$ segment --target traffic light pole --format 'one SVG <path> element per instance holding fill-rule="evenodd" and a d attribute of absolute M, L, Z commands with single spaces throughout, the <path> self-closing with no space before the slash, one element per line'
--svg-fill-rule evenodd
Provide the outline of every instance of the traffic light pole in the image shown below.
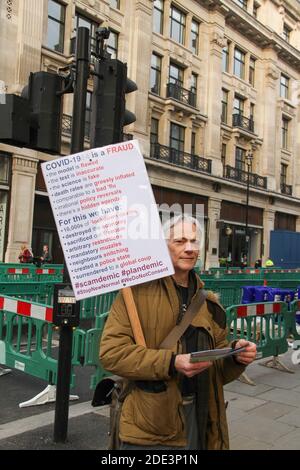
<path fill-rule="evenodd" d="M 54 429 L 54 442 L 59 443 L 65 443 L 67 438 L 69 407 L 69 399 L 71 375 L 73 329 L 69 325 L 60 325 L 59 354 L 57 376 L 56 399 Z"/>
<path fill-rule="evenodd" d="M 72 133 L 71 148 L 71 153 L 77 153 L 84 150 L 85 124 L 87 89 L 89 75 L 90 57 L 90 46 L 89 29 L 84 27 L 79 27 L 77 33 L 76 64 L 76 79 L 74 95 L 73 108 Z"/>
<path fill-rule="evenodd" d="M 54 442 L 59 443 L 65 443 L 67 438 L 69 407 L 69 401 L 71 374 L 73 334 L 73 326 L 67 315 L 59 324 L 60 331 L 58 364 L 55 413 L 54 430 Z M 71 147 L 71 153 L 77 153 L 84 150 L 85 119 L 87 88 L 88 83 L 90 59 L 89 41 L 89 29 L 80 27 L 77 32 L 76 69 L 76 77 L 74 93 L 73 116 Z M 66 264 L 64 261 L 64 282 L 69 284 L 69 276 Z M 56 297 L 55 315 L 59 316 L 57 299 Z"/>

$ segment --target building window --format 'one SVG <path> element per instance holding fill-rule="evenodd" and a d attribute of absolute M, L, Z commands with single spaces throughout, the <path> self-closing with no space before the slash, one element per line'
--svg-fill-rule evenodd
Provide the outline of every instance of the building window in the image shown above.
<path fill-rule="evenodd" d="M 254 1 L 253 8 L 253 15 L 257 20 L 258 15 L 258 11 L 260 6 L 256 3 Z"/>
<path fill-rule="evenodd" d="M 171 7 L 170 18 L 170 37 L 176 41 L 181 44 L 185 44 L 185 33 L 186 15 L 172 5 Z"/>
<path fill-rule="evenodd" d="M 226 160 L 227 148 L 226 144 L 222 143 L 221 152 L 221 160 L 223 167 L 224 168 L 226 164 Z"/>
<path fill-rule="evenodd" d="M 160 34 L 163 34 L 163 26 L 164 8 L 164 4 L 163 0 L 154 0 L 153 20 L 153 31 Z"/>
<path fill-rule="evenodd" d="M 245 115 L 244 114 L 244 106 L 245 100 L 237 96 L 236 95 L 234 99 L 233 114 L 237 114 L 241 116 Z"/>
<path fill-rule="evenodd" d="M 191 43 L 190 48 L 192 52 L 196 55 L 198 54 L 199 50 L 199 24 L 196 20 L 192 20 L 191 27 Z"/>
<path fill-rule="evenodd" d="M 191 137 L 191 155 L 196 155 L 196 133 L 194 132 L 192 132 Z"/>
<path fill-rule="evenodd" d="M 250 103 L 250 120 L 253 121 L 254 121 L 255 105 L 254 103 Z"/>
<path fill-rule="evenodd" d="M 0 153 L 0 183 L 3 184 L 7 185 L 9 184 L 10 170 L 10 162 L 11 160 L 9 155 L 2 153 Z"/>
<path fill-rule="evenodd" d="M 235 158 L 235 168 L 239 170 L 244 171 L 245 169 L 245 150 L 239 147 L 236 147 Z"/>
<path fill-rule="evenodd" d="M 247 9 L 247 2 L 248 4 L 247 0 L 237 0 L 237 2 L 241 8 L 245 9 L 246 11 Z"/>
<path fill-rule="evenodd" d="M 289 78 L 282 74 L 281 73 L 280 86 L 280 97 L 287 99 L 289 98 Z"/>
<path fill-rule="evenodd" d="M 115 31 L 110 31 L 110 35 L 108 40 L 107 41 L 107 52 L 110 54 L 112 59 L 116 59 L 118 55 L 118 33 L 114 32 Z"/>
<path fill-rule="evenodd" d="M 249 68 L 249 82 L 254 88 L 255 80 L 255 62 L 256 62 L 254 58 L 252 57 L 250 57 Z"/>
<path fill-rule="evenodd" d="M 76 19 L 75 17 L 76 25 L 76 31 L 77 33 L 79 27 L 83 27 L 88 28 L 90 32 L 91 48 L 92 51 L 95 52 L 95 48 L 96 42 L 95 44 L 96 29 L 98 28 L 99 24 L 86 17 L 80 13 L 76 12 Z M 76 42 L 74 39 L 71 43 L 71 54 L 75 54 L 75 46 Z"/>
<path fill-rule="evenodd" d="M 280 180 L 281 187 L 285 185 L 286 185 L 287 181 L 287 173 L 288 165 L 284 164 L 281 163 L 281 167 Z"/>
<path fill-rule="evenodd" d="M 189 102 L 192 106 L 196 107 L 197 93 L 198 75 L 194 73 L 192 73 L 191 76 L 191 82 Z"/>
<path fill-rule="evenodd" d="M 282 35 L 285 41 L 290 42 L 290 37 L 291 29 L 292 28 L 288 27 L 285 23 L 283 27 L 283 31 Z"/>
<path fill-rule="evenodd" d="M 176 85 L 179 87 L 183 88 L 183 80 L 184 72 L 182 68 L 177 65 L 170 63 L 169 74 L 169 83 Z"/>
<path fill-rule="evenodd" d="M 65 21 L 65 7 L 58 2 L 53 0 L 48 0 L 48 19 L 47 42 L 47 47 L 58 52 L 63 53 L 64 49 L 64 43 Z"/>
<path fill-rule="evenodd" d="M 224 72 L 228 72 L 229 70 L 229 43 L 227 43 L 227 45 L 223 48 L 222 53 L 222 71 Z"/>
<path fill-rule="evenodd" d="M 170 137 L 170 146 L 171 148 L 176 150 L 179 152 L 183 152 L 184 150 L 184 144 L 185 128 L 179 125 L 172 123 L 171 122 Z"/>
<path fill-rule="evenodd" d="M 109 0 L 110 5 L 111 7 L 116 9 L 120 9 L 120 0 Z"/>
<path fill-rule="evenodd" d="M 151 121 L 151 126 L 150 141 L 151 145 L 157 144 L 159 141 L 159 120 L 154 118 L 152 118 Z"/>
<path fill-rule="evenodd" d="M 288 136 L 289 124 L 289 120 L 285 118 L 283 118 L 282 121 L 282 148 L 287 150 L 288 148 Z"/>
<path fill-rule="evenodd" d="M 241 49 L 235 48 L 234 53 L 234 75 L 242 79 L 244 79 L 245 73 L 245 53 L 240 50 Z"/>
<path fill-rule="evenodd" d="M 161 86 L 161 63 L 162 61 L 161 57 L 154 53 L 152 54 L 151 63 L 150 88 L 151 92 L 156 94 L 158 95 L 160 94 Z"/>
<path fill-rule="evenodd" d="M 222 92 L 222 109 L 221 118 L 221 122 L 226 124 L 227 123 L 228 115 L 228 98 L 229 94 L 228 91 L 227 91 L 223 89 Z"/>

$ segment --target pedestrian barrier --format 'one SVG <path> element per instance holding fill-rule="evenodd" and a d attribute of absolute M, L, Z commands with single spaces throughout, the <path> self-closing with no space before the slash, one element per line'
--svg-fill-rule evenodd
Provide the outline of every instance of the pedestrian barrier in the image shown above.
<path fill-rule="evenodd" d="M 257 359 L 272 357 L 272 359 L 260 364 L 269 367 L 275 368 L 282 371 L 293 373 L 288 367 L 279 360 L 278 355 L 285 353 L 288 349 L 288 343 L 287 338 L 289 334 L 289 326 L 290 322 L 288 308 L 287 304 L 283 302 L 276 302 L 274 303 L 261 303 L 246 305 L 235 305 L 226 309 L 227 323 L 229 334 L 228 339 L 231 340 L 245 339 L 255 343 L 257 347 Z"/>
<path fill-rule="evenodd" d="M 36 283 L 31 282 L 23 283 L 0 283 L 0 364 L 13 369 L 17 369 L 44 380 L 49 384 L 45 390 L 31 400 L 19 406 L 28 406 L 35 404 L 39 404 L 55 400 L 55 386 L 57 379 L 57 360 L 56 355 L 53 351 L 53 329 L 52 320 L 53 310 L 51 304 L 33 302 L 24 299 L 23 295 L 40 296 L 46 296 L 51 299 L 53 284 L 40 282 Z M 300 301 L 291 302 L 291 312 L 285 302 L 260 303 L 247 305 L 233 305 L 227 309 L 227 322 L 230 333 L 229 340 L 243 338 L 256 342 L 258 350 L 258 359 L 273 357 L 265 365 L 292 372 L 278 359 L 279 354 L 286 352 L 288 347 L 287 339 L 291 334 L 295 340 L 300 339 L 296 329 L 295 316 L 296 312 L 300 310 Z M 81 319 L 94 319 L 94 327 L 86 331 L 78 328 L 74 332 L 72 354 L 72 366 L 79 365 L 95 367 L 95 372 L 91 377 L 90 388 L 95 389 L 98 383 L 110 374 L 104 370 L 99 360 L 99 345 L 104 326 L 109 310 L 117 292 L 113 292 L 81 301 Z M 217 291 L 221 294 L 221 303 L 232 302 L 236 297 L 241 296 L 241 285 L 248 280 L 223 280 L 207 281 L 205 288 Z M 6 295 L 7 290 L 19 294 L 20 298 L 14 298 Z M 75 376 L 72 368 L 71 386 L 74 386 Z M 0 375 L 5 369 L 0 369 Z M 4 288 L 5 295 L 1 295 Z"/>
<path fill-rule="evenodd" d="M 86 333 L 85 357 L 84 364 L 86 366 L 92 366 L 96 368 L 95 373 L 91 377 L 90 388 L 95 390 L 98 383 L 103 379 L 111 375 L 102 366 L 99 359 L 99 346 L 101 337 L 108 314 L 108 312 L 98 315 L 96 318 L 95 328 L 88 330 Z"/>
<path fill-rule="evenodd" d="M 53 295 L 55 280 L 53 283 L 49 282 L 31 282 L 0 282 L 0 295 L 18 298 L 29 301 L 36 302 L 41 304 L 50 305 L 53 303 Z"/>
<path fill-rule="evenodd" d="M 47 381 L 50 386 L 56 385 L 57 381 L 57 359 L 55 356 L 53 340 L 53 327 L 52 323 L 53 309 L 51 305 L 42 305 L 37 303 L 11 298 L 6 296 L 0 295 L 0 364 L 16 369 L 33 376 L 41 379 Z M 72 366 L 83 364 L 86 331 L 76 329 L 73 336 L 72 359 Z M 71 386 L 74 386 L 75 376 L 72 368 L 71 381 Z M 36 398 L 29 400 L 32 404 L 38 404 Z"/>
<path fill-rule="evenodd" d="M 97 296 L 92 297 L 88 299 L 82 300 L 80 303 L 80 319 L 97 319 L 97 316 L 101 314 L 109 311 L 112 304 L 118 292 L 119 291 L 114 291 L 116 292 L 111 292 Z"/>
<path fill-rule="evenodd" d="M 16 282 L 14 281 L 25 282 L 40 281 L 61 282 L 63 278 L 63 265 L 44 265 L 41 267 L 37 267 L 32 264 L 14 264 L 0 263 L 0 282 Z"/>
<path fill-rule="evenodd" d="M 232 305 L 236 305 L 241 303 L 242 295 L 242 287 L 250 283 L 248 279 L 235 279 L 231 279 L 209 280 L 205 281 L 205 290 L 211 290 L 217 294 L 218 294 L 221 304 L 226 308 Z M 253 284 L 260 285 L 262 281 L 258 280 L 254 280 L 250 282 Z"/>
<path fill-rule="evenodd" d="M 300 339 L 300 326 L 298 327 L 299 331 L 299 333 L 298 334 L 297 328 L 297 324 L 299 324 L 300 322 L 300 314 L 299 316 L 300 310 L 300 299 L 298 299 L 290 303 L 290 309 L 288 317 L 288 326 L 287 324 L 288 332 L 291 336 L 292 335 L 293 339 L 299 341 Z"/>

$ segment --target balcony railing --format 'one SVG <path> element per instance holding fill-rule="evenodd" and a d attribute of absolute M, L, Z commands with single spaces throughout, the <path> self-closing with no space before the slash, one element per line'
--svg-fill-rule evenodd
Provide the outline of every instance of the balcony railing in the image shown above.
<path fill-rule="evenodd" d="M 281 193 L 287 195 L 291 196 L 292 194 L 292 185 L 288 185 L 284 183 L 281 183 Z"/>
<path fill-rule="evenodd" d="M 226 165 L 224 168 L 224 178 L 247 184 L 248 180 L 248 174 L 249 176 L 249 185 L 255 187 L 257 187 L 263 189 L 267 189 L 267 178 L 253 173 L 242 170 L 237 168 Z"/>
<path fill-rule="evenodd" d="M 173 98 L 183 103 L 193 107 L 196 107 L 196 93 L 190 90 L 188 90 L 177 84 L 172 83 L 168 83 L 167 88 L 167 97 Z"/>
<path fill-rule="evenodd" d="M 72 133 L 72 116 L 64 114 L 63 113 L 62 122 L 62 134 L 66 136 L 71 137 Z M 89 122 L 85 122 L 85 140 L 90 140 L 90 131 L 91 131 Z M 134 138 L 133 134 L 128 134 L 124 133 L 123 136 L 123 142 L 128 141 L 133 139 Z"/>
<path fill-rule="evenodd" d="M 62 133 L 63 135 L 71 137 L 72 133 L 72 116 L 64 114 L 63 113 L 62 122 Z M 85 131 L 84 135 L 86 140 L 89 140 L 90 138 L 90 124 L 91 123 L 87 122 L 85 124 Z"/>
<path fill-rule="evenodd" d="M 189 154 L 185 152 L 180 151 L 176 149 L 158 144 L 151 144 L 151 158 L 166 162 L 182 167 L 191 169 L 196 171 L 203 172 L 211 174 L 211 160 L 195 155 Z"/>
<path fill-rule="evenodd" d="M 253 119 L 249 119 L 245 117 L 241 114 L 233 114 L 232 117 L 232 123 L 233 127 L 238 127 L 246 130 L 250 132 L 254 133 L 254 123 Z"/>

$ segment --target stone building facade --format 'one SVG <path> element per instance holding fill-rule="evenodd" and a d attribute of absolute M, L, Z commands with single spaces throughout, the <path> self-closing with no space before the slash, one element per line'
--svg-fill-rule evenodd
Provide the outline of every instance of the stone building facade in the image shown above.
<path fill-rule="evenodd" d="M 207 242 L 201 260 L 206 267 L 218 265 L 220 256 L 238 265 L 246 246 L 251 264 L 258 258 L 266 258 L 269 253 L 271 230 L 278 229 L 300 231 L 299 207 L 300 203 L 299 107 L 300 47 L 300 3 L 295 0 L 26 0 L 2 0 L 0 4 L 0 85 L 3 93 L 21 93 L 28 80 L 29 73 L 41 70 L 53 72 L 72 63 L 74 59 L 74 40 L 78 26 L 88 26 L 92 38 L 100 25 L 112 29 L 107 48 L 112 56 L 128 63 L 129 77 L 138 84 L 138 90 L 127 98 L 128 108 L 135 112 L 138 120 L 125 130 L 140 142 L 157 203 L 204 205 Z M 61 250 L 39 164 L 54 157 L 41 152 L 0 143 L 0 260 L 16 262 L 21 242 L 26 242 L 36 252 L 41 251 L 43 243 L 48 243 L 56 261 L 61 261 Z M 69 153 L 72 106 L 72 95 L 65 95 L 64 103 L 62 154 Z M 88 148 L 92 84 L 90 79 L 86 116 L 86 144 Z"/>

